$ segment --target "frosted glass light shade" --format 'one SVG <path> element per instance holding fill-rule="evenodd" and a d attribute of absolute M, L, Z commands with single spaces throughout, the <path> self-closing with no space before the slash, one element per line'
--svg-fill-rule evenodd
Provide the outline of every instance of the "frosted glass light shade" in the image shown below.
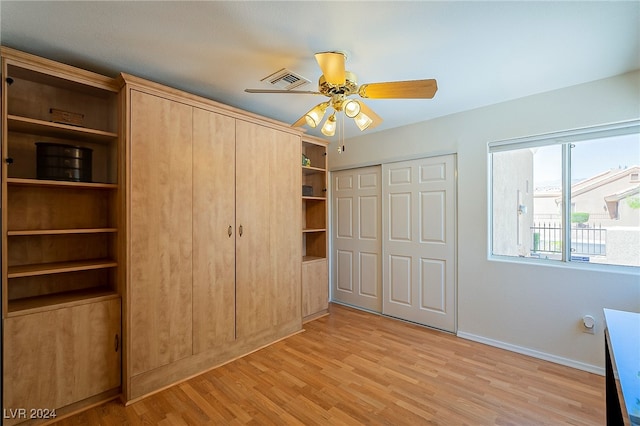
<path fill-rule="evenodd" d="M 363 131 L 367 128 L 372 124 L 372 119 L 368 116 L 362 112 L 359 112 L 354 119 L 355 122 L 361 131 Z"/>
<path fill-rule="evenodd" d="M 328 117 L 328 118 L 321 130 L 322 133 L 326 136 L 332 136 L 335 134 L 336 126 L 336 120 L 335 113 Z"/>
<path fill-rule="evenodd" d="M 329 103 L 322 103 L 317 105 L 313 108 L 305 115 L 305 119 L 307 123 L 310 127 L 315 128 L 320 122 L 324 116 L 326 110 Z"/>
<path fill-rule="evenodd" d="M 347 117 L 352 118 L 356 117 L 360 112 L 361 108 L 359 102 L 355 100 L 346 100 L 343 106 L 344 112 Z"/>

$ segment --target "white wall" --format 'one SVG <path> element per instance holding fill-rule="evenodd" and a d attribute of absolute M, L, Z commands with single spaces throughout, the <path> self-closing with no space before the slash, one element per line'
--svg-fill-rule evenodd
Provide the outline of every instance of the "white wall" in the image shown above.
<path fill-rule="evenodd" d="M 613 272 L 600 269 L 582 269 L 574 266 L 513 263 L 488 259 L 487 142 L 640 118 L 640 71 L 620 76 L 472 110 L 404 127 L 361 136 L 346 141 L 346 152 L 338 154 L 333 143 L 330 148 L 329 163 L 331 169 L 382 163 L 390 160 L 454 152 L 458 153 L 458 335 L 596 372 L 603 372 L 604 362 L 602 307 L 640 312 L 640 276 L 637 271 Z M 580 320 L 584 314 L 592 314 L 597 321 L 596 335 L 582 333 Z"/>

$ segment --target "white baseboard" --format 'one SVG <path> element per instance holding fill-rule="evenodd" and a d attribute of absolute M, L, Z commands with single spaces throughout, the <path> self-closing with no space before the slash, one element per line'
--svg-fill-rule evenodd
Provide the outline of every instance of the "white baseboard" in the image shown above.
<path fill-rule="evenodd" d="M 605 371 L 604 367 L 600 367 L 584 363 L 574 360 L 542 352 L 528 348 L 511 344 L 477 335 L 460 331 L 458 331 L 457 336 L 461 338 L 485 344 L 507 350 L 536 358 L 585 371 L 603 376 L 605 375 Z"/>

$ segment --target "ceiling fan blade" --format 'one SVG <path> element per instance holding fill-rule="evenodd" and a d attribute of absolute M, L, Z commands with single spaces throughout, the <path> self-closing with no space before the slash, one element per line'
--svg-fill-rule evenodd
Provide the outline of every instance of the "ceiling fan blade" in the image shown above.
<path fill-rule="evenodd" d="M 345 56 L 343 53 L 333 52 L 323 52 L 315 54 L 315 57 L 327 83 L 334 85 L 345 85 Z"/>
<path fill-rule="evenodd" d="M 371 125 L 369 125 L 368 129 L 374 128 L 380 124 L 382 123 L 383 119 L 374 112 L 374 111 L 361 101 L 359 101 L 360 107 L 361 112 L 362 112 L 368 116 L 372 121 Z"/>
<path fill-rule="evenodd" d="M 305 91 L 285 90 L 281 90 L 261 89 L 245 89 L 245 92 L 250 93 L 255 93 L 278 94 L 307 94 L 322 95 L 322 93 L 315 91 Z"/>
<path fill-rule="evenodd" d="M 433 98 L 437 90 L 437 83 L 435 79 L 426 79 L 424 80 L 401 81 L 365 84 L 361 85 L 358 92 L 361 97 L 375 99 L 407 99 L 411 98 L 422 99 L 429 99 Z"/>

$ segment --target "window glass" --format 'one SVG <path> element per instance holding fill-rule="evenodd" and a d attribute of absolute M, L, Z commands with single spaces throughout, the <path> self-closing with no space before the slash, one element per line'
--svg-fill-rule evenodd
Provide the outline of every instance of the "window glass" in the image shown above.
<path fill-rule="evenodd" d="M 627 128 L 603 129 L 567 132 L 564 138 L 556 135 L 511 142 L 499 142 L 490 147 L 491 161 L 491 254 L 498 256 L 523 257 L 550 260 L 640 267 L 640 135 L 638 123 Z"/>
<path fill-rule="evenodd" d="M 640 266 L 640 183 L 637 178 L 640 167 L 640 143 L 637 135 L 626 135 L 579 142 L 571 146 L 571 260 L 584 262 Z"/>
<path fill-rule="evenodd" d="M 562 228 L 562 153 L 560 144 L 540 147 L 517 149 L 494 153 L 492 158 L 493 180 L 493 254 L 511 256 L 561 259 L 563 235 Z"/>

